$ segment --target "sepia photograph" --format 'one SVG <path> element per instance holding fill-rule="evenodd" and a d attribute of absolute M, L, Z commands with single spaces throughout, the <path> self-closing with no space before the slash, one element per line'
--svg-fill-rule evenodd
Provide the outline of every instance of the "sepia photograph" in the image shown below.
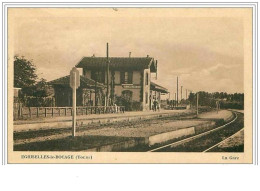
<path fill-rule="evenodd" d="M 115 7 L 91 8 L 87 7 L 75 8 L 12 8 L 8 9 L 8 133 L 8 163 L 252 163 L 252 139 L 253 135 L 252 108 L 252 58 L 252 8 L 181 8 Z"/>

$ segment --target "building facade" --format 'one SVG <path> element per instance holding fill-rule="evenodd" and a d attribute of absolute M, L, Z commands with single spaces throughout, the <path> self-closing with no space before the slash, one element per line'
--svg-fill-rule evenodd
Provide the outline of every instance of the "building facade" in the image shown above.
<path fill-rule="evenodd" d="M 83 75 L 88 78 L 103 84 L 106 86 L 105 92 L 106 91 L 109 98 L 108 102 L 112 105 L 116 98 L 121 97 L 134 103 L 139 106 L 140 110 L 150 110 L 152 107 L 153 100 L 157 100 L 160 101 L 160 93 L 168 93 L 167 89 L 152 82 L 151 81 L 151 74 L 157 72 L 157 61 L 150 57 L 111 57 L 108 59 L 105 57 L 83 57 L 80 61 L 75 67 L 83 69 Z"/>

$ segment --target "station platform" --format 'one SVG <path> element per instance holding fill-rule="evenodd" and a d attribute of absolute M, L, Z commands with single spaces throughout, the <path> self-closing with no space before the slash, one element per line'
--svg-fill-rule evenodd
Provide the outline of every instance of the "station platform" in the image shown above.
<path fill-rule="evenodd" d="M 99 114 L 85 115 L 81 115 L 77 116 L 77 125 L 78 127 L 83 126 L 94 123 L 99 123 L 101 124 L 128 120 L 126 121 L 136 120 L 156 118 L 167 116 L 175 116 L 184 115 L 195 114 L 195 110 L 161 110 L 156 112 L 152 111 L 137 111 L 121 113 Z M 26 120 L 22 120 L 14 121 L 13 125 L 14 129 L 12 130 L 17 131 L 36 130 L 41 129 L 62 128 L 71 127 L 72 120 L 72 116 L 61 116 L 63 117 L 43 118 L 37 118 Z"/>

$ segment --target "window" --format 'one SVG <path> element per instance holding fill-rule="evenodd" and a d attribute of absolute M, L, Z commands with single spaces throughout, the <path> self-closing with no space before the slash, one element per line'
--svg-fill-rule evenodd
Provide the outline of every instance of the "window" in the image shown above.
<path fill-rule="evenodd" d="M 148 92 L 145 92 L 145 102 L 147 105 L 148 101 Z"/>
<path fill-rule="evenodd" d="M 149 79 L 149 75 L 150 74 L 146 73 L 146 77 L 145 82 L 146 80 L 146 85 L 148 85 Z"/>
<path fill-rule="evenodd" d="M 129 80 L 128 72 L 125 72 L 124 77 L 125 75 L 124 79 L 124 83 L 127 84 Z"/>
<path fill-rule="evenodd" d="M 120 74 L 121 84 L 132 84 L 133 82 L 133 72 L 132 71 L 130 72 L 121 72 Z"/>
<path fill-rule="evenodd" d="M 95 80 L 96 81 L 101 83 L 105 83 L 105 71 L 96 71 L 92 70 L 91 73 L 91 79 Z"/>

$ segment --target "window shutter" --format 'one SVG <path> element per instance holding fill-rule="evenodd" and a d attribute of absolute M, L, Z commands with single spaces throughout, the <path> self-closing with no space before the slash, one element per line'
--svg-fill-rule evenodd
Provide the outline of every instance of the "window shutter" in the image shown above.
<path fill-rule="evenodd" d="M 125 76 L 124 77 L 124 72 L 120 72 L 120 83 L 123 84 L 124 84 L 124 80 Z"/>
<path fill-rule="evenodd" d="M 129 71 L 131 72 L 128 72 L 128 83 L 131 84 L 133 83 L 133 71 Z"/>

